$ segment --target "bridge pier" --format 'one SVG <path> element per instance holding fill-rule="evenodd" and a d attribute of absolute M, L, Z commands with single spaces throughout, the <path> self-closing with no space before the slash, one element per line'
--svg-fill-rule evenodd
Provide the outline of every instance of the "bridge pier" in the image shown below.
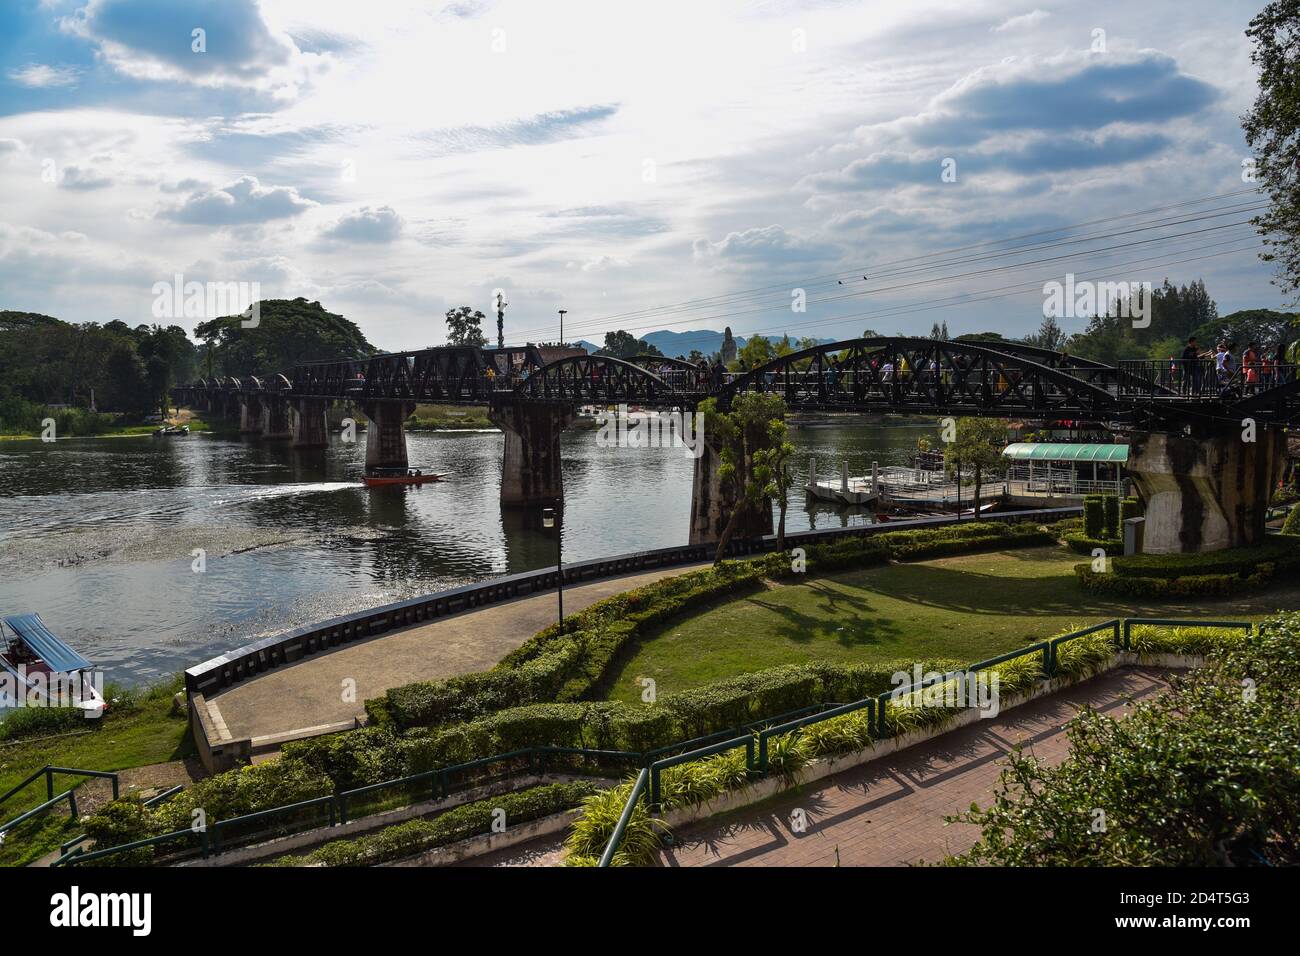
<path fill-rule="evenodd" d="M 298 448 L 311 447 L 324 447 L 328 445 L 327 413 L 327 402 L 320 399 L 291 399 L 288 406 L 292 447 Z"/>
<path fill-rule="evenodd" d="M 263 399 L 262 437 L 269 439 L 283 439 L 290 438 L 292 433 L 289 417 L 288 400 L 281 396 L 272 394 L 267 396 Z"/>
<path fill-rule="evenodd" d="M 489 419 L 500 428 L 505 436 L 500 497 L 501 503 L 508 506 L 524 506 L 560 501 L 563 497 L 560 445 L 560 434 L 574 419 L 574 410 L 568 406 L 519 402 L 490 406 Z"/>
<path fill-rule="evenodd" d="M 261 434 L 263 425 L 263 404 L 261 396 L 250 394 L 240 394 L 237 399 L 239 408 L 240 433 Z"/>
<path fill-rule="evenodd" d="M 414 402 L 371 401 L 363 403 L 362 408 L 368 420 L 366 455 L 366 472 L 376 469 L 405 469 L 409 465 L 403 423 L 414 412 Z"/>
<path fill-rule="evenodd" d="M 1260 425 L 1255 430 L 1254 441 L 1243 441 L 1243 430 L 1235 429 L 1203 438 L 1155 432 L 1133 432 L 1130 437 L 1130 455 L 1126 467 L 1146 505 L 1142 547 L 1145 553 L 1193 553 L 1259 544 L 1264 540 L 1266 514 L 1271 494 L 1280 479 L 1286 460 L 1286 438 L 1282 429 Z"/>
<path fill-rule="evenodd" d="M 694 461 L 689 539 L 688 544 L 704 544 L 717 542 L 736 506 L 736 497 L 730 482 L 725 488 L 720 479 L 719 471 L 722 463 L 719 447 L 709 440 L 707 434 L 704 438 L 704 452 Z M 772 502 L 765 496 L 758 515 L 739 521 L 731 540 L 742 540 L 773 533 Z"/>

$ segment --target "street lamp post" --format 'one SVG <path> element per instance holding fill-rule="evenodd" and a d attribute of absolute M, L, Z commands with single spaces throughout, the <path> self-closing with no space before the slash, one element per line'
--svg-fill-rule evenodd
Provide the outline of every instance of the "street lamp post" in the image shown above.
<path fill-rule="evenodd" d="M 543 509 L 542 520 L 545 529 L 556 528 L 557 589 L 559 622 L 560 635 L 564 634 L 563 585 L 562 556 L 562 540 L 558 509 L 550 507 Z"/>
<path fill-rule="evenodd" d="M 560 323 L 559 341 L 558 345 L 564 346 L 563 325 L 564 317 L 567 312 L 565 309 L 559 309 L 558 311 Z"/>

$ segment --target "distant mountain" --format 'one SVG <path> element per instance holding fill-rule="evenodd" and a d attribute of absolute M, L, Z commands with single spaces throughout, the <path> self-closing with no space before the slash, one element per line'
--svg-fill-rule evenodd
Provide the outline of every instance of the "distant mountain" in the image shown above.
<path fill-rule="evenodd" d="M 689 356 L 692 350 L 697 350 L 707 356 L 720 351 L 724 337 L 723 332 L 704 329 L 677 332 L 669 330 L 662 330 L 638 336 L 661 351 L 666 357 Z M 588 340 L 581 340 L 577 343 L 593 353 L 602 346 Z M 776 344 L 781 341 L 782 335 L 768 335 L 769 340 Z M 746 337 L 736 336 L 737 348 L 742 347 L 746 341 Z M 817 343 L 837 341 L 834 339 L 816 339 Z M 792 342 L 797 342 L 798 336 L 791 335 Z"/>

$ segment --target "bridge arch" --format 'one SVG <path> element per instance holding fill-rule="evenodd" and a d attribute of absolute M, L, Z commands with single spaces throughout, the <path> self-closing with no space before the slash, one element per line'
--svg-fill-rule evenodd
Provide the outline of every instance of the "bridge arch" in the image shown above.
<path fill-rule="evenodd" d="M 1073 373 L 983 344 L 903 337 L 882 337 L 823 344 L 786 355 L 745 373 L 719 390 L 720 401 L 727 405 L 736 395 L 752 391 L 782 394 L 791 408 L 874 410 L 924 414 L 976 414 L 1007 418 L 1020 415 L 1081 417 L 1100 416 L 1113 411 L 1118 399 L 1114 389 L 1115 370 L 1102 367 Z"/>
<path fill-rule="evenodd" d="M 517 398 L 563 402 L 610 404 L 621 402 L 631 403 L 665 404 L 673 400 L 692 401 L 699 396 L 694 379 L 677 381 L 678 376 L 670 375 L 671 382 L 630 361 L 602 355 L 583 355 L 562 358 L 539 368 L 513 389 L 513 395 Z"/>

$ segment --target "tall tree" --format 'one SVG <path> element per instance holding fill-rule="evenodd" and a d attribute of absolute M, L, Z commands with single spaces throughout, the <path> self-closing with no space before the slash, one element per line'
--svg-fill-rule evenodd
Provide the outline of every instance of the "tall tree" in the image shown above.
<path fill-rule="evenodd" d="M 719 480 L 723 488 L 731 491 L 735 504 L 720 535 L 714 563 L 721 562 L 731 539 L 741 523 L 760 518 L 763 505 L 775 478 L 772 470 L 773 462 L 765 454 L 779 437 L 779 430 L 773 429 L 773 422 L 784 424 L 785 402 L 780 396 L 748 391 L 736 397 L 729 412 L 719 410 L 713 398 L 700 404 L 699 411 L 704 414 L 705 433 L 712 444 L 720 450 Z"/>
<path fill-rule="evenodd" d="M 485 317 L 483 313 L 468 306 L 462 306 L 447 311 L 446 318 L 448 344 L 454 346 L 469 346 L 486 347 L 487 339 L 480 326 Z"/>
<path fill-rule="evenodd" d="M 957 419 L 955 439 L 948 447 L 947 456 L 952 463 L 973 469 L 975 492 L 974 498 L 976 515 L 978 515 L 983 474 L 997 467 L 1001 461 L 1001 455 L 1007 432 L 1006 423 L 998 419 L 969 417 Z"/>
<path fill-rule="evenodd" d="M 1276 281 L 1285 293 L 1295 294 L 1294 302 L 1300 302 L 1300 115 L 1300 0 L 1272 0 L 1250 23 L 1246 33 L 1255 44 L 1251 56 L 1259 71 L 1259 92 L 1253 106 L 1242 121 L 1247 142 L 1254 154 L 1257 173 L 1271 199 L 1271 208 L 1253 220 L 1267 248 L 1261 258 L 1277 264 Z"/>
<path fill-rule="evenodd" d="M 201 323 L 195 329 L 196 337 L 212 348 L 214 373 L 236 377 L 269 375 L 287 370 L 297 364 L 311 361 L 356 360 L 376 353 L 355 323 L 323 308 L 319 302 L 309 302 L 300 296 L 292 300 L 264 300 L 259 303 L 259 321 L 254 327 L 246 325 L 247 315 L 224 316 Z"/>
<path fill-rule="evenodd" d="M 780 417 L 772 417 L 768 423 L 767 447 L 754 452 L 755 480 L 766 484 L 765 494 L 777 502 L 779 513 L 777 532 L 777 550 L 785 551 L 785 531 L 792 471 L 791 464 L 795 451 L 794 445 L 788 440 L 788 427 L 783 417 L 785 409 L 782 405 Z M 775 413 L 775 405 L 768 412 Z"/>

